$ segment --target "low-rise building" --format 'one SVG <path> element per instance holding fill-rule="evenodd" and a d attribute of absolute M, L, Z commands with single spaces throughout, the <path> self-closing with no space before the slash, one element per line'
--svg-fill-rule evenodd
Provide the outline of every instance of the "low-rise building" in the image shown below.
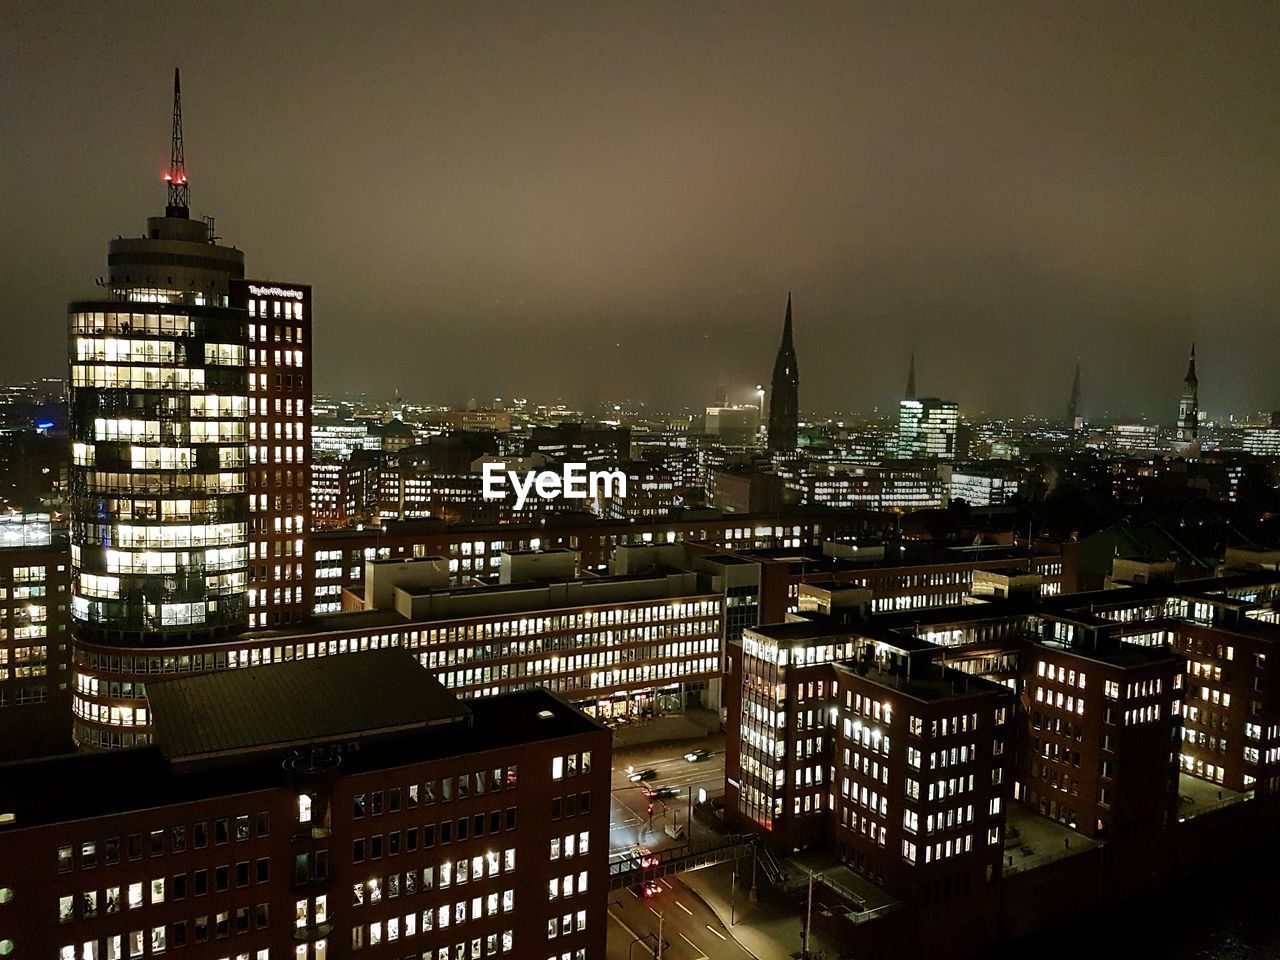
<path fill-rule="evenodd" d="M 23 762 L 0 776 L 0 953 L 56 960 L 110 960 L 175 953 L 198 960 L 226 958 L 332 960 L 343 957 L 568 957 L 578 960 L 604 956 L 611 740 L 608 730 L 541 690 L 462 704 L 404 652 L 386 651 L 171 680 L 149 690 L 157 730 L 156 745 L 123 751 Z"/>

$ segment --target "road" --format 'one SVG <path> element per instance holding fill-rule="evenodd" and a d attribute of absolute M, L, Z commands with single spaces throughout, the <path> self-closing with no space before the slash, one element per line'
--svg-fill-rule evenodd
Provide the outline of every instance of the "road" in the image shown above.
<path fill-rule="evenodd" d="M 665 825 L 687 825 L 690 797 L 695 804 L 702 789 L 711 797 L 722 796 L 724 787 L 723 734 L 696 741 L 625 748 L 615 750 L 612 789 L 610 848 L 611 860 L 631 851 L 637 843 L 654 851 L 683 844 L 664 833 Z M 612 892 L 609 909 L 608 955 L 611 960 L 652 960 L 661 913 L 665 960 L 751 960 L 751 955 L 736 943 L 706 904 L 675 876 L 659 880 L 661 891 L 652 897 L 642 897 L 636 888 Z M 665 801 L 646 799 L 642 787 L 674 786 L 681 794 Z M 652 768 L 658 776 L 642 784 L 630 783 L 626 770 L 627 765 L 637 770 Z M 692 763 L 684 759 L 684 753 L 703 747 L 711 752 L 706 760 Z M 707 827 L 694 820 L 694 833 L 700 840 Z M 647 808 L 653 802 L 652 830 Z"/>
<path fill-rule="evenodd" d="M 705 789 L 710 797 L 722 796 L 724 787 L 723 735 L 677 745 L 642 746 L 620 749 L 615 752 L 612 785 L 610 852 L 612 860 L 639 843 L 653 851 L 679 843 L 664 833 L 666 825 L 687 824 L 690 795 L 697 802 L 700 789 Z M 643 787 L 671 786 L 680 790 L 679 797 L 653 801 L 652 830 L 647 809 L 650 802 L 643 794 Z M 628 764 L 637 770 L 653 768 L 659 776 L 643 785 L 629 782 L 626 771 Z M 695 763 L 686 762 L 682 754 L 703 746 L 712 751 L 708 759 Z M 695 830 L 702 828 L 695 820 Z"/>
<path fill-rule="evenodd" d="M 642 897 L 631 889 L 616 892 L 610 897 L 608 927 L 608 960 L 651 960 L 655 955 L 654 947 L 661 914 L 664 945 L 662 960 L 752 960 L 752 956 L 738 944 L 706 905 L 677 878 L 664 878 L 660 883 L 662 891 L 652 897 Z M 646 937 L 644 941 L 635 943 L 636 937 Z"/>

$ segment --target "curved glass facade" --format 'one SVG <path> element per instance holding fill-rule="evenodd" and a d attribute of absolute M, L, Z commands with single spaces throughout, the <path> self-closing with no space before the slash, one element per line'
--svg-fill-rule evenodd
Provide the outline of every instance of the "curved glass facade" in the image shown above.
<path fill-rule="evenodd" d="M 217 644 L 246 628 L 249 507 L 246 478 L 248 404 L 247 311 L 229 306 L 230 281 L 243 277 L 243 252 L 213 242 L 208 224 L 172 216 L 150 219 L 146 236 L 111 241 L 107 299 L 71 303 L 69 310 L 69 426 L 73 448 L 69 503 L 75 672 L 73 699 L 75 740 L 82 747 L 115 747 L 147 742 L 150 732 L 142 682 L 127 668 L 142 654 Z"/>
<path fill-rule="evenodd" d="M 73 567 L 72 614 L 81 628 L 102 639 L 131 644 L 182 643 L 244 627 L 246 620 L 247 497 L 245 493 L 246 415 L 245 321 L 242 312 L 203 304 L 106 302 L 73 303 L 70 314 L 70 425 L 73 447 L 70 517 Z"/>

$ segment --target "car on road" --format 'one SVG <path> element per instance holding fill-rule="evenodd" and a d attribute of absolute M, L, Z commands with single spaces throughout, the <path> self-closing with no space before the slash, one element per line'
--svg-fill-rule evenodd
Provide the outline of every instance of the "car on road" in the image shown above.
<path fill-rule="evenodd" d="M 710 756 L 710 751 L 704 747 L 691 751 L 684 754 L 684 758 L 687 762 L 694 763 L 704 761 Z"/>
<path fill-rule="evenodd" d="M 681 793 L 677 787 L 671 786 L 662 786 L 654 788 L 646 787 L 643 791 L 646 798 L 651 799 L 666 800 L 677 796 Z"/>
<path fill-rule="evenodd" d="M 648 768 L 637 770 L 628 766 L 627 771 L 628 779 L 633 783 L 638 783 L 655 779 L 658 775 L 657 771 L 652 768 Z"/>
<path fill-rule="evenodd" d="M 658 862 L 658 858 L 648 848 L 637 844 L 632 849 L 632 854 L 638 862 L 641 867 L 648 868 L 655 866 Z"/>
<path fill-rule="evenodd" d="M 643 897 L 650 898 L 656 896 L 662 892 L 662 886 L 655 881 L 651 880 L 646 880 L 640 886 L 640 890 Z"/>

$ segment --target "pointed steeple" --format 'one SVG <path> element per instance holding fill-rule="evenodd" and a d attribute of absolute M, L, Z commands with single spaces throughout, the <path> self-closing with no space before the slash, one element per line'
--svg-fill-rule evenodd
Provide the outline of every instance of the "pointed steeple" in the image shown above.
<path fill-rule="evenodd" d="M 769 419 L 767 440 L 768 450 L 776 452 L 792 452 L 796 449 L 798 426 L 798 368 L 793 341 L 792 316 L 792 297 L 789 291 L 781 343 L 776 357 L 771 384 Z"/>
<path fill-rule="evenodd" d="M 166 217 L 185 219 L 189 217 L 189 185 L 185 172 L 185 167 L 179 68 L 175 68 L 171 145 L 171 160 L 168 172 L 164 176 L 167 186 Z"/>
<path fill-rule="evenodd" d="M 904 399 L 916 399 L 916 388 L 915 365 L 914 350 L 910 356 L 908 375 Z"/>
<path fill-rule="evenodd" d="M 1187 372 L 1184 381 L 1184 388 L 1179 405 L 1177 432 L 1177 440 L 1184 445 L 1194 444 L 1198 437 L 1198 380 L 1196 371 L 1195 346 L 1194 341 L 1191 348 Z"/>
<path fill-rule="evenodd" d="M 786 309 L 783 332 L 780 350 L 793 350 L 792 335 L 792 295 L 789 290 Z"/>
<path fill-rule="evenodd" d="M 1081 387 L 1081 370 L 1079 358 L 1077 359 L 1071 391 L 1068 409 L 1067 422 L 1068 429 L 1073 429 L 1076 421 L 1080 415 Z"/>

